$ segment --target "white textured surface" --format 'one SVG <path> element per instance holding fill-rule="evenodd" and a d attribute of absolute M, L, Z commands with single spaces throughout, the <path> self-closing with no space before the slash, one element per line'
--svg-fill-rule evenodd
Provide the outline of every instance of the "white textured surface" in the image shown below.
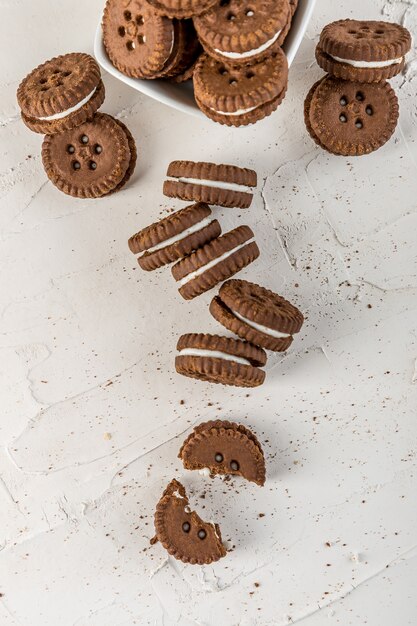
<path fill-rule="evenodd" d="M 411 52 L 405 75 L 392 81 L 400 98 L 401 122 L 392 141 L 372 156 L 356 159 L 333 158 L 314 146 L 302 126 L 302 98 L 320 72 L 313 60 L 314 43 L 323 24 L 339 17 L 397 18 L 416 32 L 417 3 L 374 0 L 321 0 L 291 73 L 289 94 L 279 112 L 255 127 L 234 131 L 170 110 L 105 77 L 107 97 L 103 110 L 118 115 L 131 128 L 139 147 L 139 165 L 132 183 L 121 193 L 100 201 L 79 201 L 63 196 L 45 179 L 40 160 L 41 137 L 29 132 L 19 120 L 14 96 L 18 82 L 34 65 L 59 52 L 91 49 L 101 0 L 62 2 L 54 0 L 1 0 L 0 221 L 0 594 L 1 626 L 130 626 L 136 624 L 172 625 L 273 626 L 301 622 L 306 626 L 340 625 L 403 626 L 416 624 L 417 518 L 416 496 L 417 317 L 416 210 L 417 184 L 417 56 Z M 267 384 L 252 392 L 206 386 L 174 375 L 173 360 L 177 337 L 184 331 L 220 331 L 206 309 L 212 293 L 188 304 L 179 297 L 168 268 L 151 274 L 141 272 L 126 245 L 127 237 L 172 205 L 160 192 L 166 165 L 172 158 L 204 159 L 253 166 L 258 170 L 261 191 L 249 211 L 217 210 L 225 230 L 243 221 L 254 227 L 262 257 L 242 274 L 291 298 L 308 316 L 304 330 L 286 357 L 270 357 Z M 210 417 L 236 418 L 252 426 L 266 445 L 268 481 L 263 490 L 236 480 L 226 483 L 183 471 L 175 454 L 191 424 Z M 169 560 L 160 546 L 149 547 L 153 508 L 164 485 L 174 475 L 182 479 L 205 518 L 218 521 L 233 551 L 222 562 L 203 569 Z"/>

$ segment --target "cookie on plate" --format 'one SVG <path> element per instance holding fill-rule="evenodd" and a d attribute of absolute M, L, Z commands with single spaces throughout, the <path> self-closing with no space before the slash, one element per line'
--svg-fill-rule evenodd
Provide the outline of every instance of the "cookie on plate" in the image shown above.
<path fill-rule="evenodd" d="M 167 174 L 168 180 L 164 181 L 163 192 L 166 196 L 191 201 L 202 202 L 227 207 L 248 208 L 252 202 L 253 191 L 257 184 L 257 173 L 252 170 L 231 165 L 223 165 L 203 162 L 181 161 L 172 161 L 168 167 Z"/>
<path fill-rule="evenodd" d="M 241 340 L 221 336 L 206 334 L 192 334 L 181 335 L 177 344 L 178 353 L 175 359 L 176 371 L 185 376 L 212 383 L 242 387 L 257 387 L 265 381 L 265 372 L 261 369 L 266 363 L 266 354 L 263 349 Z"/>
<path fill-rule="evenodd" d="M 244 66 L 233 67 L 206 55 L 201 56 L 196 66 L 193 78 L 196 103 L 203 112 L 213 121 L 230 126 L 241 126 L 254 123 L 271 114 L 279 105 L 285 97 L 288 81 L 288 64 L 287 59 L 282 49 L 278 47 L 268 58 L 249 67 Z"/>
<path fill-rule="evenodd" d="M 151 540 L 152 545 L 159 541 L 169 554 L 175 558 L 186 563 L 203 565 L 212 563 L 227 555 L 227 553 L 222 541 L 220 529 L 217 524 L 204 522 L 195 511 L 190 511 L 189 502 L 185 489 L 181 483 L 174 479 L 169 483 L 157 505 L 154 518 L 156 536 Z"/>
<path fill-rule="evenodd" d="M 131 237 L 128 242 L 130 250 L 135 254 L 142 254 L 138 258 L 138 262 L 141 268 L 148 271 L 153 270 L 178 260 L 217 237 L 221 234 L 221 228 L 218 220 L 213 218 L 211 208 L 206 203 L 197 203 L 178 211 L 143 229 Z"/>
<path fill-rule="evenodd" d="M 148 79 L 174 76 L 181 73 L 190 66 L 199 53 L 200 49 L 191 20 L 173 20 L 158 14 L 152 6 L 145 0 L 132 0 L 128 5 L 120 0 L 107 0 L 102 20 L 103 43 L 110 60 L 119 71 L 128 76 Z"/>
<path fill-rule="evenodd" d="M 327 72 L 338 78 L 361 82 L 378 82 L 391 78 L 403 70 L 405 61 L 404 57 L 411 47 L 411 36 L 408 30 L 398 24 L 381 21 L 361 21 L 349 19 L 345 19 L 328 24 L 322 31 L 316 50 L 316 58 L 319 65 Z"/>
<path fill-rule="evenodd" d="M 253 261 L 260 255 L 259 249 L 254 239 L 254 232 L 246 225 L 242 225 L 213 240 L 176 263 L 172 268 L 173 277 L 179 284 L 179 292 L 185 299 L 189 300 L 209 290 L 219 283 L 234 275 Z"/>
<path fill-rule="evenodd" d="M 97 198 L 116 191 L 126 184 L 133 172 L 136 162 L 136 149 L 134 139 L 124 124 L 106 114 L 97 113 L 92 120 L 76 128 L 57 134 L 45 136 L 42 146 L 42 158 L 44 167 L 48 177 L 55 186 L 65 193 L 78 198 Z"/>
<path fill-rule="evenodd" d="M 255 435 L 243 425 L 224 420 L 216 420 L 199 424 L 183 443 L 178 456 L 182 461 L 185 468 L 189 470 L 209 470 L 210 475 L 220 474 L 225 475 L 238 475 L 261 486 L 265 484 L 265 460 L 261 445 Z"/>
<path fill-rule="evenodd" d="M 222 62 L 232 65 L 248 65 L 261 60 L 265 58 L 282 43 L 282 36 L 291 18 L 291 12 L 288 0 L 258 0 L 254 2 L 250 0 L 217 0 L 212 9 L 193 20 L 200 40 L 207 53 L 212 57 Z"/>
<path fill-rule="evenodd" d="M 387 82 L 373 83 L 369 84 L 343 80 L 330 76 L 325 76 L 322 80 L 315 83 L 306 98 L 304 107 L 305 121 L 308 132 L 316 143 L 333 154 L 348 156 L 359 156 L 371 153 L 386 143 L 392 135 L 396 127 L 399 113 L 398 101 L 394 91 Z"/>
<path fill-rule="evenodd" d="M 167 17 L 181 19 L 195 17 L 208 10 L 215 4 L 217 0 L 147 0 L 158 13 Z"/>
<path fill-rule="evenodd" d="M 98 64 L 89 54 L 81 53 L 70 53 L 52 59 L 35 68 L 20 84 L 17 91 L 17 98 L 23 122 L 34 132 L 45 134 L 53 134 L 74 128 L 91 119 L 104 101 L 105 91 Z"/>
<path fill-rule="evenodd" d="M 296 307 L 279 295 L 261 286 L 244 280 L 232 279 L 224 283 L 221 287 L 218 295 L 214 297 L 210 305 L 210 312 L 215 319 L 226 328 L 240 337 L 256 345 L 272 351 L 286 351 L 293 341 L 293 335 L 299 332 L 303 324 L 304 318 L 302 314 Z"/>

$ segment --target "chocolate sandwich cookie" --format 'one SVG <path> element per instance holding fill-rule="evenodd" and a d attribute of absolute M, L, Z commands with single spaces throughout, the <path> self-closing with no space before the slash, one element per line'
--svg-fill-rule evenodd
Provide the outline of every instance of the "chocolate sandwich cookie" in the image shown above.
<path fill-rule="evenodd" d="M 409 31 L 398 24 L 381 21 L 361 21 L 349 19 L 334 22 L 328 25 L 323 29 L 316 50 L 316 58 L 319 65 L 327 72 L 338 78 L 361 82 L 378 82 L 391 78 L 403 70 L 405 61 L 404 57 L 411 47 L 411 37 Z"/>
<path fill-rule="evenodd" d="M 219 221 L 213 218 L 210 207 L 204 203 L 198 203 L 180 210 L 149 226 L 140 231 L 129 239 L 128 244 L 131 251 L 135 254 L 142 254 L 138 259 L 139 266 L 145 270 L 153 270 L 178 260 L 222 234 Z"/>
<path fill-rule="evenodd" d="M 259 249 L 254 239 L 254 233 L 248 226 L 242 225 L 213 240 L 176 263 L 172 268 L 173 277 L 179 284 L 179 292 L 185 299 L 189 300 L 209 290 L 219 283 L 234 275 L 253 261 L 260 255 Z"/>
<path fill-rule="evenodd" d="M 193 31 L 192 23 L 175 20 L 159 15 L 151 5 L 145 0 L 132 0 L 127 4 L 118 0 L 107 0 L 102 21 L 103 43 L 110 60 L 117 69 L 127 76 L 142 78 L 155 78 L 171 76 L 181 72 L 190 62 L 190 57 L 198 47 L 193 44 L 190 50 L 186 46 L 190 35 Z"/>
<path fill-rule="evenodd" d="M 248 65 L 266 58 L 281 42 L 281 36 L 290 20 L 291 14 L 289 0 L 258 0 L 254 2 L 250 0 L 217 0 L 212 9 L 193 20 L 200 40 L 207 53 L 212 57 L 222 62 L 232 65 Z"/>
<path fill-rule="evenodd" d="M 45 136 L 42 147 L 42 158 L 44 167 L 48 177 L 55 186 L 65 193 L 75 197 L 84 198 L 97 198 L 118 190 L 127 182 L 133 172 L 136 161 L 136 151 L 134 139 L 125 125 L 106 114 L 97 113 L 92 120 L 74 129 L 68 130 L 58 134 Z"/>
<path fill-rule="evenodd" d="M 83 53 L 71 53 L 53 58 L 34 69 L 20 84 L 17 91 L 17 98 L 23 122 L 34 132 L 45 134 L 54 134 L 77 127 L 93 117 L 95 113 L 104 101 L 105 91 L 98 64 L 90 55 Z"/>
<path fill-rule="evenodd" d="M 169 554 L 185 563 L 204 565 L 214 562 L 225 556 L 227 552 L 223 544 L 219 524 L 204 522 L 195 511 L 190 510 L 188 497 L 182 484 L 174 479 L 169 483 L 157 505 L 154 520 L 156 535 L 151 542 L 153 544 L 159 541 Z"/>
<path fill-rule="evenodd" d="M 217 0 L 147 0 L 158 13 L 167 17 L 181 19 L 195 17 L 203 13 L 211 8 L 215 4 Z"/>
<path fill-rule="evenodd" d="M 261 445 L 255 435 L 245 426 L 224 420 L 216 420 L 199 424 L 183 443 L 178 456 L 182 461 L 185 468 L 189 470 L 209 470 L 210 475 L 220 474 L 225 475 L 238 475 L 261 486 L 265 484 L 265 460 Z"/>
<path fill-rule="evenodd" d="M 164 181 L 163 192 L 166 196 L 192 201 L 201 202 L 227 207 L 248 208 L 252 202 L 253 190 L 257 184 L 257 176 L 255 171 L 246 168 L 242 168 L 232 165 L 219 165 L 211 163 L 186 161 L 172 161 L 169 166 L 167 172 L 168 180 Z"/>
<path fill-rule="evenodd" d="M 269 115 L 277 108 L 284 98 L 288 82 L 288 63 L 284 53 L 279 47 L 268 58 L 249 67 L 243 66 L 231 68 L 231 66 L 205 55 L 201 56 L 196 66 L 193 78 L 196 103 L 203 112 L 213 121 L 230 126 L 240 126 L 254 123 Z"/>
<path fill-rule="evenodd" d="M 209 334 L 185 334 L 180 337 L 177 346 L 178 354 L 175 359 L 176 371 L 180 374 L 203 381 L 241 387 L 256 387 L 262 384 L 265 378 L 265 372 L 259 368 L 266 364 L 266 354 L 263 349 L 241 340 Z"/>
<path fill-rule="evenodd" d="M 365 84 L 352 81 L 346 81 L 329 76 L 326 76 L 312 87 L 305 101 L 304 111 L 306 127 L 314 141 L 323 148 L 336 155 L 353 156 L 359 156 L 370 153 L 379 148 L 392 136 L 397 124 L 399 112 L 398 101 L 395 93 L 387 82 Z"/>
<path fill-rule="evenodd" d="M 302 313 L 293 305 L 277 294 L 256 284 L 243 280 L 232 279 L 226 282 L 221 286 L 218 296 L 214 297 L 210 305 L 210 312 L 214 318 L 226 328 L 240 337 L 256 345 L 272 351 L 286 351 L 293 341 L 293 335 L 300 331 L 304 320 Z"/>
<path fill-rule="evenodd" d="M 289 0 L 291 15 L 293 17 L 297 9 L 298 5 L 298 0 Z"/>

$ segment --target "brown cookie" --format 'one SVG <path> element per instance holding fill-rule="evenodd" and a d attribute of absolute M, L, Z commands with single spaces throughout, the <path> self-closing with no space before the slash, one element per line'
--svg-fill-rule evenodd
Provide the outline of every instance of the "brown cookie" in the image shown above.
<path fill-rule="evenodd" d="M 183 28 L 180 24 L 166 17 L 160 16 L 146 0 L 130 0 L 127 4 L 118 0 L 107 0 L 104 11 L 102 24 L 103 34 L 103 43 L 110 60 L 117 69 L 128 76 L 140 78 L 152 78 L 163 73 L 167 65 L 171 66 L 172 58 L 178 53 L 176 41 Z"/>
<path fill-rule="evenodd" d="M 392 136 L 397 124 L 399 112 L 398 101 L 394 91 L 387 82 L 364 84 L 357 82 L 341 80 L 327 75 L 320 81 L 314 85 L 307 96 L 305 103 L 305 118 L 307 128 L 312 138 L 323 148 L 334 154 L 348 156 L 359 156 L 370 153 L 379 148 Z"/>
<path fill-rule="evenodd" d="M 195 64 L 202 51 L 202 47 L 197 37 L 192 20 L 188 19 L 186 20 L 174 20 L 174 44 L 170 55 L 164 66 L 160 72 L 154 74 L 151 78 L 174 78 L 180 76 L 189 71 L 189 68 Z"/>
<path fill-rule="evenodd" d="M 187 301 L 209 290 L 219 283 L 234 275 L 253 261 L 259 256 L 259 250 L 254 238 L 254 233 L 248 226 L 242 225 L 213 240 L 201 248 L 197 249 L 190 255 L 177 262 L 172 268 L 173 277 L 179 284 L 179 292 Z"/>
<path fill-rule="evenodd" d="M 79 127 L 54 135 L 45 135 L 42 147 L 42 159 L 45 170 L 52 183 L 65 193 L 75 197 L 84 198 L 97 198 L 120 189 L 131 176 L 136 162 L 136 150 L 133 137 L 123 124 L 106 114 L 97 113 L 91 121 L 85 123 Z"/>
<path fill-rule="evenodd" d="M 214 318 L 226 328 L 240 337 L 254 344 L 273 351 L 286 351 L 293 341 L 293 335 L 301 330 L 304 319 L 302 313 L 293 305 L 277 294 L 256 284 L 243 280 L 232 279 L 224 283 L 219 290 L 219 295 L 214 297 L 210 305 L 210 312 Z"/>
<path fill-rule="evenodd" d="M 145 270 L 153 270 L 178 260 L 222 234 L 219 221 L 213 218 L 210 207 L 204 203 L 198 203 L 180 210 L 143 229 L 131 237 L 128 242 L 130 250 L 135 254 L 142 254 L 138 259 L 139 266 Z"/>
<path fill-rule="evenodd" d="M 297 9 L 298 5 L 298 0 L 289 0 L 290 6 L 291 15 L 292 17 L 295 13 Z"/>
<path fill-rule="evenodd" d="M 191 511 L 189 507 L 189 501 L 184 488 L 180 482 L 174 479 L 169 483 L 157 505 L 154 520 L 156 535 L 151 543 L 160 542 L 170 555 L 186 563 L 203 565 L 212 563 L 225 556 L 227 552 L 223 544 L 220 529 L 217 524 L 204 522 L 195 511 Z"/>
<path fill-rule="evenodd" d="M 195 26 L 200 40 L 207 53 L 212 57 L 224 63 L 231 65 L 248 65 L 266 58 L 272 52 L 274 44 L 280 44 L 280 36 L 289 22 L 291 15 L 290 6 L 288 0 L 257 0 L 254 4 L 253 0 L 217 0 L 211 10 L 194 19 Z"/>
<path fill-rule="evenodd" d="M 288 65 L 286 57 L 281 48 L 277 47 L 275 51 L 265 60 L 250 66 L 232 67 L 206 55 L 201 56 L 195 69 L 193 78 L 194 84 L 195 99 L 200 109 L 212 120 L 229 126 L 240 126 L 254 123 L 269 115 L 277 108 L 284 98 L 288 82 Z"/>
<path fill-rule="evenodd" d="M 173 18 L 181 19 L 195 17 L 210 9 L 215 4 L 216 0 L 147 0 L 159 14 Z"/>
<path fill-rule="evenodd" d="M 34 132 L 45 134 L 52 134 L 72 129 L 91 119 L 104 100 L 105 92 L 98 64 L 90 55 L 83 53 L 70 53 L 52 59 L 35 68 L 20 84 L 17 91 L 17 98 L 23 122 Z"/>
<path fill-rule="evenodd" d="M 169 166 L 167 172 L 168 180 L 164 181 L 163 192 L 166 196 L 191 201 L 202 202 L 227 207 L 248 208 L 252 202 L 253 194 L 253 189 L 257 184 L 257 176 L 255 171 L 246 168 L 242 168 L 232 165 L 219 165 L 211 163 L 186 161 L 172 161 Z"/>
<path fill-rule="evenodd" d="M 266 364 L 266 354 L 263 349 L 241 340 L 209 334 L 185 334 L 180 337 L 176 347 L 179 352 L 175 359 L 176 371 L 185 376 L 212 383 L 242 387 L 255 387 L 261 385 L 265 379 L 265 372 L 259 368 Z"/>
<path fill-rule="evenodd" d="M 178 455 L 183 462 L 185 468 L 191 470 L 201 470 L 208 469 L 211 475 L 217 474 L 228 475 L 238 475 L 261 486 L 265 484 L 265 460 L 261 446 L 255 435 L 245 426 L 224 420 L 216 420 L 199 424 L 184 442 Z"/>
<path fill-rule="evenodd" d="M 398 24 L 380 21 L 361 21 L 349 19 L 345 19 L 328 24 L 322 31 L 316 50 L 316 58 L 319 65 L 327 72 L 338 78 L 361 82 L 379 82 L 390 78 L 401 72 L 405 62 L 404 57 L 411 47 L 411 36 L 408 30 Z"/>

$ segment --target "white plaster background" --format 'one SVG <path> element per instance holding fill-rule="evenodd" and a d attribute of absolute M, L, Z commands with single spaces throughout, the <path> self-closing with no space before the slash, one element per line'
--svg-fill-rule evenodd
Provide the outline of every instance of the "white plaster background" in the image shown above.
<path fill-rule="evenodd" d="M 32 67 L 53 55 L 74 50 L 90 51 L 103 0 L 0 0 L 0 391 L 0 626 L 123 626 L 142 625 L 267 626 L 302 622 L 304 626 L 342 625 L 403 626 L 417 623 L 416 407 L 417 403 L 417 209 L 417 53 L 411 52 L 405 74 L 392 81 L 400 99 L 401 121 L 392 141 L 373 155 L 357 159 L 334 158 L 316 147 L 303 129 L 303 96 L 321 72 L 314 63 L 313 48 L 323 24 L 340 17 L 397 19 L 416 32 L 417 1 L 320 0 L 291 74 L 289 94 L 277 113 L 255 126 L 235 131 L 178 113 L 141 96 L 105 75 L 107 98 L 103 109 L 127 123 L 138 141 L 139 161 L 135 177 L 124 191 L 105 200 L 79 201 L 60 194 L 45 178 L 40 159 L 41 137 L 28 131 L 20 121 L 14 95 L 19 81 Z M 141 272 L 126 245 L 128 236 L 174 205 L 160 192 L 167 162 L 178 157 L 244 164 L 259 171 L 260 191 L 249 211 L 217 210 L 225 230 L 244 221 L 254 227 L 262 257 L 241 275 L 265 284 L 294 301 L 307 315 L 304 331 L 287 355 L 269 358 L 267 384 L 254 391 L 213 387 L 176 376 L 173 365 L 177 337 L 184 331 L 221 331 L 206 310 L 212 293 L 188 304 L 179 297 L 168 268 L 151 274 Z M 268 481 L 263 490 L 237 480 L 225 483 L 184 472 L 175 454 L 192 425 L 210 417 L 235 418 L 253 427 L 265 445 Z M 218 521 L 233 551 L 218 564 L 200 569 L 169 560 L 160 545 L 150 548 L 153 509 L 163 487 L 173 475 L 182 479 L 202 515 Z"/>

